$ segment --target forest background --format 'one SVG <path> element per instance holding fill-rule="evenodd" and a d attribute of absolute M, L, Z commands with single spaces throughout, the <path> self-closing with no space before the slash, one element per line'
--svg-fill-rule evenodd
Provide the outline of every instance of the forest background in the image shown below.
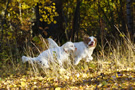
<path fill-rule="evenodd" d="M 111 61 L 124 59 L 121 57 L 123 56 L 129 60 L 132 60 L 132 65 L 126 62 L 126 66 L 122 63 L 125 66 L 121 69 L 129 67 L 131 65 L 133 71 L 135 63 L 133 60 L 135 48 L 134 49 L 135 37 L 135 0 L 1 0 L 0 3 L 0 61 L 1 77 L 6 77 L 12 73 L 13 75 L 13 71 L 9 73 L 8 68 L 13 69 L 19 65 L 20 65 L 22 55 L 35 56 L 46 49 L 45 43 L 46 39 L 50 37 L 54 39 L 59 45 L 61 45 L 70 40 L 74 42 L 82 41 L 84 36 L 94 36 L 98 39 L 98 44 L 94 52 L 96 59 L 102 58 L 102 60 L 107 60 L 105 59 L 112 56 L 112 55 L 116 56 L 118 55 L 120 59 L 115 58 Z M 119 51 L 120 53 L 122 55 L 119 55 Z M 130 59 L 128 57 L 133 57 Z M 95 65 L 94 63 L 90 65 Z M 15 76 L 17 74 L 14 72 Z M 119 67 L 115 67 L 115 69 L 117 68 Z M 107 59 L 110 61 L 112 60 Z M 20 72 L 22 75 L 21 71 Z"/>

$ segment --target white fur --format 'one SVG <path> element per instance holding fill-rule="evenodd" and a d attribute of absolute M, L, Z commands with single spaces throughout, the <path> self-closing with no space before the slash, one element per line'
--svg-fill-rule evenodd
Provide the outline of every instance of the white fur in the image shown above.
<path fill-rule="evenodd" d="M 47 39 L 49 44 L 49 48 L 54 48 L 59 47 L 55 41 L 50 38 Z"/>
<path fill-rule="evenodd" d="M 96 38 L 92 36 L 87 38 L 91 39 L 92 40 L 87 43 L 87 44 L 83 41 L 74 43 L 74 45 L 77 49 L 74 53 L 73 51 L 74 65 L 76 65 L 81 61 L 79 60 L 85 59 L 87 63 L 88 62 L 94 59 L 93 58 L 92 56 L 91 56 L 93 52 L 94 48 L 95 50 L 96 45 L 95 45 L 97 42 L 93 39 L 97 39 Z M 51 41 L 49 38 L 50 42 L 49 40 L 50 44 L 50 46 L 57 47 L 58 47 L 58 46 L 55 41 L 54 42 L 51 38 Z M 89 45 L 94 44 L 92 46 Z"/>
<path fill-rule="evenodd" d="M 22 60 L 23 62 L 30 61 L 30 60 L 40 62 L 47 68 L 49 67 L 49 63 L 52 62 L 54 62 L 55 56 L 56 58 L 57 59 L 60 66 L 62 66 L 62 63 L 66 60 L 68 60 L 68 55 L 69 57 L 70 53 L 75 51 L 75 48 L 73 43 L 72 42 L 68 42 L 66 43 L 60 47 L 59 46 L 55 48 L 51 48 L 47 50 L 46 50 L 43 52 L 37 57 L 32 58 L 30 57 L 22 56 Z"/>
<path fill-rule="evenodd" d="M 76 65 L 81 61 L 79 60 L 86 59 L 86 62 L 88 62 L 94 59 L 93 58 L 92 56 L 91 56 L 93 52 L 93 50 L 96 48 L 92 46 L 93 47 L 88 46 L 93 43 L 94 46 L 96 43 L 94 40 L 95 37 L 91 36 L 92 37 L 88 37 L 92 40 L 87 43 L 89 44 L 87 44 L 82 41 L 83 42 L 78 42 L 74 43 L 74 44 L 77 49 L 77 51 L 75 51 L 73 55 L 75 60 L 74 61 L 74 65 Z"/>

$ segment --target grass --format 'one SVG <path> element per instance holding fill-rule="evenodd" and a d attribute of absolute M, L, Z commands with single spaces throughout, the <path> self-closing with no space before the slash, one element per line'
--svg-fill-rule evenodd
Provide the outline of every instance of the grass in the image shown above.
<path fill-rule="evenodd" d="M 92 89 L 90 90 L 97 89 L 123 89 L 121 90 L 130 89 L 135 89 L 135 44 L 130 41 L 130 39 L 125 36 L 122 37 L 122 42 L 119 40 L 115 40 L 115 45 L 113 45 L 109 42 L 106 40 L 108 47 L 107 49 L 103 49 L 99 51 L 93 53 L 94 60 L 88 63 L 83 60 L 82 59 L 78 66 L 70 65 L 66 65 L 65 63 L 64 69 L 60 68 L 57 64 L 55 65 L 53 64 L 50 69 L 42 68 L 38 65 L 34 63 L 33 65 L 32 65 L 28 63 L 23 64 L 20 59 L 22 55 L 18 56 L 18 62 L 16 63 L 12 60 L 14 60 L 12 55 L 7 58 L 8 63 L 3 63 L 0 70 L 0 88 L 3 89 L 32 89 L 57 89 L 55 90 L 66 89 L 72 90 L 81 89 Z M 25 53 L 28 56 L 35 56 L 34 53 L 33 49 L 31 48 L 27 45 L 27 47 Z M 38 47 L 36 47 L 39 51 Z"/>

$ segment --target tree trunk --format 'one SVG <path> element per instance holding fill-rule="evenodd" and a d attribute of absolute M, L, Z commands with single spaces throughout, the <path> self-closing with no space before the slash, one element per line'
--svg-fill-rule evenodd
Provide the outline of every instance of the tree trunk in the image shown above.
<path fill-rule="evenodd" d="M 55 28 L 55 32 L 56 30 L 57 36 L 55 33 L 55 36 L 57 39 L 61 41 L 61 39 L 66 39 L 65 33 L 65 29 L 63 27 L 63 21 L 64 21 L 62 12 L 63 8 L 62 4 L 63 6 L 63 1 L 61 0 L 57 0 L 55 1 L 56 5 L 56 9 L 57 7 L 56 12 L 58 12 L 59 15 L 60 16 L 56 17 L 57 25 L 56 23 L 57 27 Z"/>
<path fill-rule="evenodd" d="M 0 48 L 0 53 L 2 53 L 3 49 L 2 51 L 3 41 L 3 34 L 4 24 L 6 24 L 6 16 L 8 12 L 7 11 L 10 1 L 11 0 L 8 0 L 6 6 L 5 12 L 2 22 L 1 26 L 2 24 L 1 31 L 1 35 Z"/>
<path fill-rule="evenodd" d="M 110 21 L 102 7 L 100 5 L 100 0 L 98 0 L 98 12 L 101 13 L 99 12 L 103 13 L 103 17 L 104 16 L 106 20 L 105 20 L 108 25 L 110 26 L 112 34 L 115 36 L 115 32 L 116 28 L 115 30 L 113 23 L 114 25 L 114 22 L 110 22 Z M 111 20 L 113 21 L 112 17 Z M 111 14 L 113 13 L 112 11 Z M 113 15 L 112 14 L 112 16 L 113 16 Z"/>
<path fill-rule="evenodd" d="M 35 7 L 35 12 L 36 16 L 35 14 L 36 18 L 36 19 L 34 23 L 35 23 L 32 27 L 33 33 L 32 31 L 32 36 L 38 35 L 39 33 L 39 28 L 40 20 L 39 22 L 40 17 L 39 12 L 39 3 L 37 3 L 37 5 Z"/>
<path fill-rule="evenodd" d="M 133 34 L 134 36 L 133 25 L 133 19 L 131 11 L 131 2 L 132 4 L 131 0 L 127 0 L 127 6 L 126 4 L 127 14 L 127 18 L 128 30 L 132 38 Z"/>
<path fill-rule="evenodd" d="M 126 35 L 127 32 L 126 27 L 125 16 L 123 10 L 124 12 L 123 8 L 124 4 L 123 5 L 123 0 L 120 0 L 120 19 L 122 23 L 122 29 L 121 29 Z"/>
<path fill-rule="evenodd" d="M 71 34 L 71 40 L 74 41 L 74 38 L 76 32 L 77 34 L 77 40 L 78 42 L 78 38 L 79 24 L 80 12 L 80 8 L 81 0 L 77 0 L 77 4 L 74 15 L 73 22 L 73 26 Z"/>
<path fill-rule="evenodd" d="M 113 11 L 112 9 L 110 13 L 111 17 L 111 25 L 113 25 L 112 28 L 112 33 L 115 33 L 116 32 L 114 26 L 114 16 Z M 114 3 L 114 0 L 112 0 L 111 4 L 112 3 Z M 111 2 L 108 0 L 109 3 Z M 110 5 L 110 3 L 109 6 L 111 9 Z"/>

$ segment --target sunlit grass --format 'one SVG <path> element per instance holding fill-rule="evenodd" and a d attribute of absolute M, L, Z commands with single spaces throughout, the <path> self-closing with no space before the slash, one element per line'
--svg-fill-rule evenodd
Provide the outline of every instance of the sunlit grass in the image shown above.
<path fill-rule="evenodd" d="M 131 42 L 129 38 L 125 37 L 121 37 L 123 41 L 117 40 L 115 40 L 115 45 L 113 45 L 109 42 L 106 39 L 106 41 L 108 45 L 108 49 L 106 50 L 98 51 L 93 53 L 94 60 L 88 63 L 83 60 L 76 66 L 72 65 L 73 64 L 68 65 L 65 63 L 62 69 L 59 65 L 54 63 L 52 63 L 49 69 L 47 69 L 35 63 L 32 64 L 28 62 L 26 63 L 22 63 L 21 58 L 21 56 L 17 59 L 21 60 L 17 63 L 13 62 L 9 64 L 4 63 L 1 68 L 0 73 L 0 88 L 20 88 L 24 89 L 49 88 L 55 88 L 59 89 L 60 88 L 77 89 L 81 89 L 86 88 L 90 89 L 103 88 L 126 89 L 130 87 L 135 88 L 135 82 L 134 84 L 135 78 L 135 50 L 135 44 Z M 35 56 L 33 49 L 27 45 L 26 46 L 24 53 L 26 56 L 30 56 L 32 57 L 36 56 L 40 53 L 41 53 L 40 49 L 34 45 L 39 53 Z M 42 46 L 47 46 L 46 42 L 42 42 L 45 44 Z M 71 60 L 71 64 L 73 62 L 72 58 Z"/>

